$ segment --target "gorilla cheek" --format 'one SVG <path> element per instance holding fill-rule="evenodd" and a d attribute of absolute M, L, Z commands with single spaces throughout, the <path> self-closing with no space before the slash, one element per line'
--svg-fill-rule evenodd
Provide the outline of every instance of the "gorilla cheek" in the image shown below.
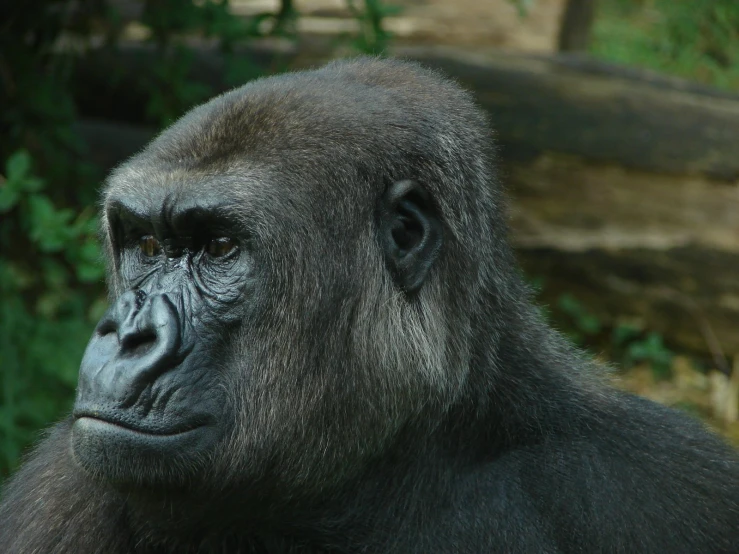
<path fill-rule="evenodd" d="M 207 355 L 197 349 L 191 334 L 185 333 L 180 314 L 166 293 L 148 295 L 140 290 L 124 293 L 100 321 L 87 348 L 81 365 L 71 440 L 74 457 L 84 468 L 113 482 L 132 483 L 153 483 L 184 479 L 213 448 L 219 437 L 218 426 L 224 404 L 209 367 Z"/>

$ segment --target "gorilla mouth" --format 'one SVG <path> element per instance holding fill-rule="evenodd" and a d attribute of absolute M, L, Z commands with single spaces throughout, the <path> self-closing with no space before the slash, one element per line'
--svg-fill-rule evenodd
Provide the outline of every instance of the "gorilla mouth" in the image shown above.
<path fill-rule="evenodd" d="M 127 424 L 98 417 L 88 416 L 76 417 L 76 421 L 85 420 L 89 420 L 108 425 L 133 433 L 156 437 L 156 436 L 167 437 L 185 434 L 204 426 L 202 425 L 191 425 L 183 428 L 165 429 L 143 429 L 131 426 Z"/>
<path fill-rule="evenodd" d="M 96 410 L 78 409 L 73 412 L 74 420 L 71 429 L 71 444 L 73 456 L 76 462 L 93 475 L 101 476 L 117 486 L 150 486 L 178 482 L 197 471 L 205 454 L 212 450 L 219 437 L 213 422 L 206 417 L 187 417 L 171 423 L 165 419 L 154 420 L 150 425 L 131 414 L 123 413 L 101 413 Z M 172 463 L 176 463 L 177 471 L 173 471 Z"/>
<path fill-rule="evenodd" d="M 98 411 L 88 410 L 74 410 L 73 415 L 76 423 L 87 419 L 90 423 L 101 425 L 100 424 L 111 426 L 120 430 L 136 434 L 153 437 L 170 437 L 186 434 L 208 425 L 208 422 L 202 418 L 184 422 L 175 426 L 167 427 L 162 427 L 150 425 L 133 425 L 124 418 L 116 417 L 111 414 L 102 414 Z"/>

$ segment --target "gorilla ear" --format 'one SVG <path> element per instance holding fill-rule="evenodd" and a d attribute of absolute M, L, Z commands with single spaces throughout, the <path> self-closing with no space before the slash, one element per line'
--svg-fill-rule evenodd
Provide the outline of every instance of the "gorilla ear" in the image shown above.
<path fill-rule="evenodd" d="M 430 196 L 423 187 L 414 181 L 404 180 L 392 184 L 381 198 L 378 211 L 378 224 L 381 245 L 388 265 L 399 287 L 408 294 L 414 293 L 420 289 L 439 253 L 442 243 L 442 224 L 437 210 Z"/>

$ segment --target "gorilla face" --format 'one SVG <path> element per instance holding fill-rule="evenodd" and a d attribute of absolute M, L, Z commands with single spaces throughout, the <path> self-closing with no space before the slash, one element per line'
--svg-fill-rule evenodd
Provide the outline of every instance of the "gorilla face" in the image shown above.
<path fill-rule="evenodd" d="M 107 246 L 111 308 L 99 323 L 82 362 L 71 438 L 76 461 L 93 475 L 125 488 L 230 483 L 234 474 L 243 482 L 278 484 L 292 495 L 334 483 L 357 471 L 409 425 L 426 425 L 459 396 L 470 364 L 471 324 L 479 302 L 469 293 L 486 273 L 479 267 L 478 243 L 494 241 L 496 224 L 476 217 L 499 210 L 489 188 L 474 190 L 470 183 L 486 184 L 485 159 L 470 161 L 465 151 L 485 152 L 489 138 L 477 110 L 448 113 L 448 105 L 472 105 L 458 88 L 420 70 L 408 75 L 405 64 L 367 61 L 254 82 L 195 109 L 111 175 L 103 196 L 103 234 Z M 503 267 L 506 254 L 503 246 L 495 261 Z"/>
<path fill-rule="evenodd" d="M 339 410 L 352 410 L 337 402 L 334 408 L 322 404 L 334 396 L 338 383 L 326 376 L 342 357 L 346 368 L 356 367 L 352 351 L 326 352 L 325 343 L 365 340 L 353 335 L 354 321 L 341 321 L 342 311 L 360 311 L 362 271 L 343 260 L 334 265 L 319 259 L 342 256 L 317 229 L 307 234 L 321 246 L 312 246 L 286 233 L 280 246 L 247 231 L 243 222 L 247 214 L 238 214 L 232 206 L 257 205 L 258 200 L 209 203 L 197 183 L 178 184 L 175 192 L 165 188 L 141 197 L 112 188 L 106 199 L 106 221 L 115 272 L 115 290 L 122 291 L 98 325 L 82 361 L 71 440 L 76 458 L 90 472 L 120 485 L 168 485 L 204 477 L 223 443 L 241 442 L 240 453 L 271 439 L 297 447 L 306 443 L 295 415 L 331 430 L 342 424 L 318 421 L 341 416 Z M 441 245 L 441 228 L 426 192 L 413 181 L 401 181 L 391 186 L 378 204 L 376 249 L 385 251 L 387 268 L 400 289 L 412 294 L 419 289 Z M 290 263 L 274 263 L 274 257 L 290 249 L 301 248 Z M 261 445 L 271 450 L 249 458 L 252 464 L 275 453 L 274 445 Z M 372 417 L 371 413 L 359 413 L 344 419 Z M 248 433 L 236 427 L 245 417 Z M 270 412 L 282 408 L 285 413 L 276 417 Z M 276 342 L 293 340 L 287 347 Z"/>
<path fill-rule="evenodd" d="M 227 208 L 197 197 L 196 190 L 183 190 L 174 199 L 161 189 L 159 198 L 150 194 L 146 199 L 112 190 L 106 201 L 106 219 L 121 293 L 99 323 L 82 361 L 76 403 L 74 408 L 73 451 L 84 467 L 118 482 L 182 479 L 198 467 L 196 461 L 209 453 L 228 429 L 229 417 L 225 414 L 226 398 L 222 374 L 223 350 L 228 343 L 228 336 L 256 306 L 256 273 L 247 238 Z"/>

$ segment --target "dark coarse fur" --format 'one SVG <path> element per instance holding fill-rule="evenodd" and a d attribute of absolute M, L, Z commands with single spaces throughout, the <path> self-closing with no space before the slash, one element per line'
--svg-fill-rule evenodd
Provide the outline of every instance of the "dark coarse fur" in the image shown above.
<path fill-rule="evenodd" d="M 114 196 L 155 203 L 164 196 L 227 200 L 251 238 L 253 290 L 234 330 L 202 336 L 215 345 L 204 358 L 222 393 L 224 435 L 206 455 L 124 465 L 112 463 L 109 472 L 83 470 L 70 445 L 71 418 L 53 428 L 5 489 L 0 510 L 0 552 L 7 554 L 54 553 L 254 552 L 419 553 L 734 553 L 739 551 L 739 457 L 689 416 L 609 388 L 598 367 L 541 320 L 508 246 L 505 203 L 492 166 L 491 138 L 484 116 L 455 84 L 413 64 L 364 58 L 254 82 L 197 107 L 111 176 L 103 198 L 104 214 Z M 377 232 L 377 203 L 389 185 L 407 179 L 423 184 L 443 224 L 443 245 L 418 292 L 402 291 L 385 261 Z M 130 287 L 115 252 L 110 221 L 105 220 L 112 300 Z M 115 482 L 122 475 L 135 475 L 126 485 Z"/>

